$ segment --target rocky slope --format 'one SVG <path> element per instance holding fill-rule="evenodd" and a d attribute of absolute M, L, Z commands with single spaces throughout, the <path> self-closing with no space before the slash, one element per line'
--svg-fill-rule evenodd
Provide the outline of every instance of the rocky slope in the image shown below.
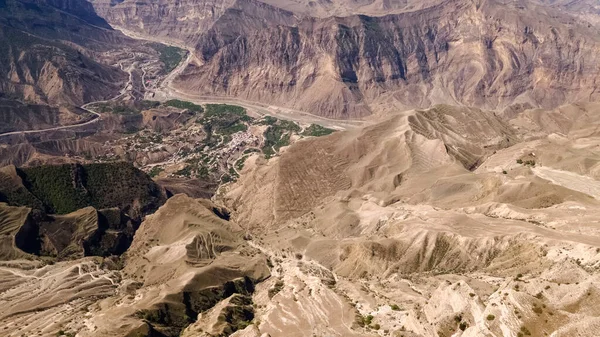
<path fill-rule="evenodd" d="M 126 79 L 125 74 L 117 69 L 98 63 L 92 51 L 107 50 L 108 46 L 114 44 L 125 43 L 124 36 L 119 37 L 102 18 L 89 15 L 84 19 L 67 12 L 66 3 L 57 2 L 8 0 L 0 3 L 0 23 L 1 29 L 0 70 L 0 92 L 11 98 L 18 98 L 37 103 L 81 105 L 85 102 L 104 99 L 114 96 Z M 65 8 L 53 7 L 64 4 Z"/>
<path fill-rule="evenodd" d="M 166 193 L 147 176 L 128 164 L 113 164 L 43 166 L 25 169 L 17 169 L 13 166 L 3 167 L 0 172 L 0 201 L 2 229 L 7 236 L 8 240 L 3 259 L 10 259 L 16 256 L 24 257 L 28 254 L 54 257 L 63 259 L 95 255 L 101 256 L 120 255 L 128 248 L 136 231 L 145 215 L 152 213 L 166 201 Z"/>
<path fill-rule="evenodd" d="M 18 101 L 10 100 L 0 99 L 0 133 L 11 132 L 23 130 L 27 130 L 46 129 L 54 126 L 67 125 L 84 122 L 92 118 L 92 114 L 82 109 L 72 108 L 66 106 L 55 108 L 45 105 L 24 104 Z"/>
<path fill-rule="evenodd" d="M 274 336 L 291 329 L 306 337 L 333 328 L 316 326 L 310 309 L 312 300 L 318 300 L 311 276 L 316 275 L 323 282 L 334 279 L 332 287 L 339 298 L 354 306 L 356 319 L 352 329 L 362 335 L 455 336 L 595 335 L 588 329 L 598 323 L 594 315 L 588 315 L 595 301 L 599 243 L 597 228 L 587 220 L 599 210 L 597 171 L 596 131 L 600 110 L 597 103 L 566 107 L 549 112 L 539 109 L 528 110 L 506 123 L 488 112 L 443 106 L 400 114 L 384 122 L 365 128 L 293 144 L 281 157 L 266 162 L 257 157 L 248 160 L 239 182 L 223 190 L 224 201 L 232 208 L 233 220 L 244 224 L 270 256 L 284 279 L 283 290 L 269 301 L 258 329 Z M 304 263 L 316 266 L 311 268 L 299 268 Z"/>
<path fill-rule="evenodd" d="M 538 0 L 542 3 L 575 14 L 579 18 L 586 21 L 592 25 L 598 26 L 600 23 L 599 14 L 600 16 L 600 6 L 597 2 L 589 0 L 573 0 L 575 1 L 567 0 Z"/>
<path fill-rule="evenodd" d="M 600 203 L 598 144 L 599 104 L 580 104 L 552 110 L 532 109 L 504 118 L 484 110 L 443 106 L 397 114 L 381 123 L 317 138 L 307 137 L 282 150 L 281 155 L 268 159 L 254 153 L 245 163 L 238 181 L 221 186 L 215 200 L 228 206 L 227 210 L 211 201 L 176 195 L 144 220 L 123 258 L 81 258 L 44 265 L 44 261 L 18 249 L 25 239 L 37 233 L 28 208 L 0 205 L 0 230 L 4 234 L 0 252 L 7 259 L 0 263 L 0 304 L 0 328 L 12 337 L 34 332 L 44 336 L 77 334 L 83 336 L 290 336 L 336 335 L 351 336 L 530 336 L 559 335 L 592 337 L 596 336 L 600 248 L 597 225 Z M 94 221 L 94 209 L 82 209 L 76 212 L 54 217 L 53 223 L 39 225 L 49 233 L 72 233 L 64 249 L 74 252 Z"/>
<path fill-rule="evenodd" d="M 258 101 L 266 101 L 335 118 L 361 117 L 377 112 L 430 106 L 439 103 L 461 104 L 500 110 L 514 103 L 527 103 L 533 106 L 554 107 L 571 101 L 595 99 L 597 68 L 598 33 L 574 22 L 573 18 L 564 15 L 554 18 L 552 11 L 530 5 L 526 9 L 487 1 L 481 4 L 454 1 L 413 13 L 378 17 L 352 16 L 341 18 L 307 19 L 282 27 L 280 23 L 264 24 L 261 17 L 229 9 L 198 42 L 197 51 L 203 63 L 190 66 L 174 84 L 202 94 L 238 96 Z"/>
<path fill-rule="evenodd" d="M 212 323 L 202 325 L 201 329 L 214 335 L 228 335 L 247 326 L 254 317 L 252 297 L 256 284 L 270 275 L 265 256 L 242 240 L 243 231 L 238 226 L 219 217 L 218 207 L 205 200 L 195 200 L 180 194 L 172 198 L 153 215 L 148 217 L 137 232 L 131 248 L 119 263 L 107 258 L 101 263 L 90 258 L 62 262 L 41 267 L 34 262 L 23 261 L 0 265 L 0 275 L 3 280 L 0 302 L 6 304 L 0 312 L 0 324 L 10 337 L 39 330 L 42 335 L 121 336 L 162 336 L 199 335 L 182 331 L 197 320 L 201 313 Z M 20 266 L 25 272 L 18 272 Z"/>
<path fill-rule="evenodd" d="M 225 10 L 233 4 L 235 0 L 188 1 L 176 2 L 165 0 L 150 3 L 130 1 L 93 0 L 91 2 L 98 14 L 107 20 L 112 25 L 147 35 L 187 43 L 192 43 L 205 31 L 223 14 Z"/>
<path fill-rule="evenodd" d="M 597 28 L 579 19 L 577 9 L 567 10 L 555 3 L 550 4 L 531 1 L 507 2 L 502 0 L 474 1 L 451 0 L 434 2 L 407 12 L 401 11 L 383 16 L 356 15 L 362 12 L 357 8 L 341 17 L 303 13 L 283 3 L 268 4 L 250 0 L 241 0 L 231 3 L 202 3 L 212 9 L 209 15 L 202 15 L 201 24 L 190 28 L 186 17 L 180 11 L 179 7 L 195 8 L 196 2 L 185 2 L 179 5 L 150 6 L 153 11 L 143 15 L 143 26 L 137 11 L 150 11 L 143 3 L 124 2 L 113 7 L 94 3 L 97 9 L 109 22 L 147 34 L 160 35 L 183 42 L 195 50 L 197 57 L 174 82 L 176 89 L 188 93 L 237 97 L 284 106 L 336 118 L 352 118 L 418 107 L 423 108 L 439 103 L 460 104 L 501 111 L 516 104 L 550 108 L 566 103 L 596 100 L 597 52 L 600 41 Z M 162 18 L 159 25 L 150 23 L 152 16 Z"/>

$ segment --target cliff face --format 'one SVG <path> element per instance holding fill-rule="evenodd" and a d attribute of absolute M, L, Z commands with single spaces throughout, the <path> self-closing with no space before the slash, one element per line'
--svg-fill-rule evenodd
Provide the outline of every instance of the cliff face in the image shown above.
<path fill-rule="evenodd" d="M 113 6 L 95 1 L 94 6 L 109 22 L 143 33 L 181 41 L 195 48 L 199 60 L 190 65 L 174 83 L 179 90 L 200 94 L 233 96 L 290 107 L 333 118 L 348 118 L 444 103 L 474 106 L 501 111 L 515 103 L 548 108 L 569 102 L 596 99 L 594 78 L 598 75 L 598 31 L 591 23 L 581 20 L 578 9 L 591 8 L 589 2 L 570 3 L 530 1 L 508 2 L 503 0 L 475 1 L 462 0 L 432 1 L 417 5 L 410 1 L 400 3 L 372 2 L 332 2 L 329 6 L 337 10 L 306 10 L 306 6 L 285 2 L 269 4 L 254 0 L 239 0 L 232 3 L 190 1 L 152 4 L 128 1 Z M 347 13 L 344 17 L 328 16 Z M 367 13 L 371 16 L 351 13 Z"/>
<path fill-rule="evenodd" d="M 203 63 L 189 66 L 176 84 L 181 88 L 203 94 L 235 96 L 287 106 L 334 118 L 361 117 L 381 110 L 419 108 L 439 103 L 461 104 L 489 109 L 502 109 L 514 103 L 528 103 L 534 106 L 553 107 L 570 101 L 594 99 L 599 60 L 596 56 L 599 44 L 591 27 L 576 25 L 569 16 L 552 18 L 552 12 L 534 13 L 532 8 L 524 9 L 488 2 L 480 6 L 469 2 L 451 2 L 414 13 L 379 17 L 357 16 L 322 19 L 302 19 L 294 25 L 270 24 L 257 15 L 233 8 L 228 10 L 198 42 L 196 50 Z"/>
<path fill-rule="evenodd" d="M 124 36 L 116 34 L 104 20 L 95 15 L 93 11 L 84 15 L 89 8 L 66 1 L 32 1 L 8 0 L 0 3 L 0 93 L 9 98 L 21 98 L 35 103 L 80 105 L 86 102 L 104 99 L 114 96 L 126 79 L 126 74 L 118 69 L 101 64 L 94 60 L 95 53 L 105 51 L 125 42 Z"/>
<path fill-rule="evenodd" d="M 143 2 L 135 1 L 127 1 L 116 3 L 111 0 L 91 0 L 93 5 L 98 14 L 104 18 L 114 26 L 123 27 L 136 32 L 166 39 L 171 39 L 180 42 L 190 42 L 196 40 L 205 31 L 223 14 L 225 10 L 233 4 L 235 0 L 181 1 L 176 2 L 165 0 Z"/>

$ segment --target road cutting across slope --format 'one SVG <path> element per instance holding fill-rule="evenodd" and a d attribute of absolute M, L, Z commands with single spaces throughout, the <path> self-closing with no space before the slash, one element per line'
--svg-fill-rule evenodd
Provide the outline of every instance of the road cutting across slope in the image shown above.
<path fill-rule="evenodd" d="M 600 182 L 590 177 L 577 174 L 572 172 L 554 169 L 547 167 L 536 167 L 531 170 L 540 178 L 548 180 L 554 184 L 576 191 L 587 194 L 597 199 L 600 199 Z"/>

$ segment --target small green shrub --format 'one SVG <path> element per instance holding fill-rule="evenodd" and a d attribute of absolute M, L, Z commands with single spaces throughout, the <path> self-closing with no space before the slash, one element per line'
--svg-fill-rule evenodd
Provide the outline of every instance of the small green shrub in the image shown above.
<path fill-rule="evenodd" d="M 269 298 L 272 298 L 277 294 L 284 288 L 284 284 L 283 280 L 279 280 L 274 284 L 273 288 L 269 289 L 268 294 Z"/>
<path fill-rule="evenodd" d="M 187 101 L 183 101 L 174 99 L 165 102 L 164 105 L 181 109 L 185 109 L 196 112 L 203 112 L 204 110 L 201 106 Z"/>
<path fill-rule="evenodd" d="M 301 135 L 305 136 L 309 136 L 318 137 L 325 136 L 335 132 L 335 130 L 324 127 L 320 125 L 315 124 L 311 124 L 310 126 L 303 131 Z"/>

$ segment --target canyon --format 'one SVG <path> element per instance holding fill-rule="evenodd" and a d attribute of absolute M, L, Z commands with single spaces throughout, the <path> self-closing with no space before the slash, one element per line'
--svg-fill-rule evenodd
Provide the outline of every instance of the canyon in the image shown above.
<path fill-rule="evenodd" d="M 596 336 L 599 325 L 600 240 L 597 217 L 600 212 L 600 108 L 597 91 L 600 8 L 594 1 L 502 0 L 282 0 L 137 1 L 129 0 L 0 0 L 0 289 L 0 330 L 5 336 L 136 337 L 415 336 L 455 337 Z"/>

